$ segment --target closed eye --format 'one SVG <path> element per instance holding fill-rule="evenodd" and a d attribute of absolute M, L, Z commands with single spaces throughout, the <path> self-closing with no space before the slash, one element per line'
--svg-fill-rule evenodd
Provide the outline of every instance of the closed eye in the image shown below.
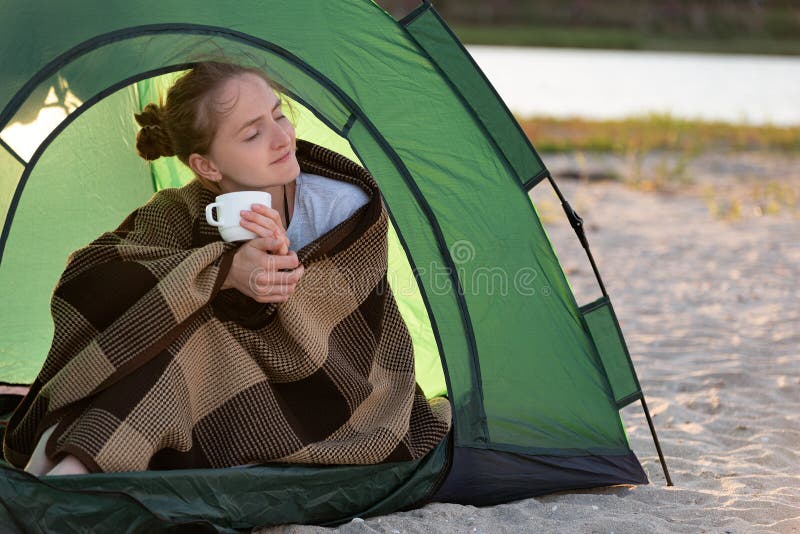
<path fill-rule="evenodd" d="M 260 129 L 259 131 L 258 129 L 254 135 L 250 137 L 245 139 L 246 142 L 252 141 L 260 135 Z M 275 120 L 279 120 L 287 118 L 285 116 L 281 114 Z"/>

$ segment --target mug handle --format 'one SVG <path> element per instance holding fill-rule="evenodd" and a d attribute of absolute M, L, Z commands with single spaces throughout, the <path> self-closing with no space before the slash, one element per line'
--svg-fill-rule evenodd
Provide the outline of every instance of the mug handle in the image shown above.
<path fill-rule="evenodd" d="M 221 207 L 223 203 L 217 202 L 213 202 L 215 203 L 208 204 L 205 209 L 205 213 L 207 222 L 212 226 L 218 227 L 223 226 L 223 220 L 214 220 L 212 211 L 214 207 Z M 221 210 L 218 209 L 218 215 L 221 215 Z"/>

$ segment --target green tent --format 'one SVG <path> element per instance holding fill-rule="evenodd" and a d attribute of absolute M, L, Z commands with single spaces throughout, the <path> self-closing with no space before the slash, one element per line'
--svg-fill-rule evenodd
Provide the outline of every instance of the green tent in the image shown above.
<path fill-rule="evenodd" d="M 182 525 L 228 532 L 287 522 L 328 524 L 418 506 L 432 499 L 483 506 L 565 489 L 648 481 L 628 442 L 618 409 L 638 399 L 647 408 L 608 295 L 579 306 L 528 194 L 538 183 L 556 185 L 530 143 L 481 71 L 428 1 L 398 21 L 369 0 L 222 0 L 200 3 L 175 0 L 45 2 L 41 0 L 5 0 L 0 23 L 0 285 L 0 384 L 27 385 L 35 378 L 52 341 L 49 297 L 70 253 L 117 224 L 160 188 L 181 186 L 192 176 L 179 161 L 167 158 L 149 164 L 135 154 L 135 112 L 156 99 L 174 77 L 200 59 L 219 58 L 259 66 L 286 88 L 300 137 L 327 146 L 366 166 L 378 181 L 391 216 L 390 283 L 413 337 L 418 381 L 428 396 L 447 395 L 454 408 L 453 430 L 437 448 L 419 461 L 363 466 L 268 465 L 236 469 L 155 471 L 39 478 L 0 462 L 0 523 L 31 532 L 59 525 L 166 530 Z M 579 218 L 561 196 L 566 213 L 588 253 Z M 0 407 L 12 411 L 19 398 L 8 395 Z"/>

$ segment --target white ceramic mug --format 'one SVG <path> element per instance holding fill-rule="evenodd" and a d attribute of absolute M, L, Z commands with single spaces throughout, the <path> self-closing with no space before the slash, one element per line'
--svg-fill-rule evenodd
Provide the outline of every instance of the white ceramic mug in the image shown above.
<path fill-rule="evenodd" d="M 240 225 L 240 210 L 251 210 L 252 204 L 262 204 L 271 208 L 271 196 L 268 192 L 256 191 L 237 191 L 220 195 L 215 198 L 215 202 L 207 205 L 205 211 L 207 223 L 218 228 L 221 236 L 227 242 L 253 239 L 259 236 Z M 217 219 L 213 217 L 213 208 L 217 208 Z"/>

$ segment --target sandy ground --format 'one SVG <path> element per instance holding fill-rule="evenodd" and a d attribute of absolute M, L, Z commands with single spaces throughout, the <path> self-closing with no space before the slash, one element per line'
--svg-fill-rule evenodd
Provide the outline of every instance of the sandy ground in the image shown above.
<path fill-rule="evenodd" d="M 636 191 L 618 182 L 558 180 L 559 186 L 584 219 L 592 251 L 617 312 L 657 428 L 675 486 L 667 488 L 644 416 L 637 402 L 621 411 L 633 447 L 650 479 L 650 485 L 613 487 L 562 493 L 485 508 L 437 503 L 412 511 L 356 520 L 334 529 L 294 525 L 261 530 L 270 533 L 342 532 L 427 533 L 561 532 L 634 533 L 648 532 L 703 533 L 800 532 L 800 214 L 798 206 L 760 217 L 747 197 L 759 183 L 776 178 L 796 189 L 800 184 L 800 158 L 771 155 L 743 154 L 697 158 L 687 168 L 695 184 L 669 193 Z M 569 227 L 553 216 L 548 232 L 581 304 L 600 295 L 587 261 Z M 713 184 L 718 197 L 738 195 L 744 202 L 740 217 L 734 221 L 713 217 L 703 190 Z M 569 158 L 543 157 L 554 174 L 571 166 Z"/>

